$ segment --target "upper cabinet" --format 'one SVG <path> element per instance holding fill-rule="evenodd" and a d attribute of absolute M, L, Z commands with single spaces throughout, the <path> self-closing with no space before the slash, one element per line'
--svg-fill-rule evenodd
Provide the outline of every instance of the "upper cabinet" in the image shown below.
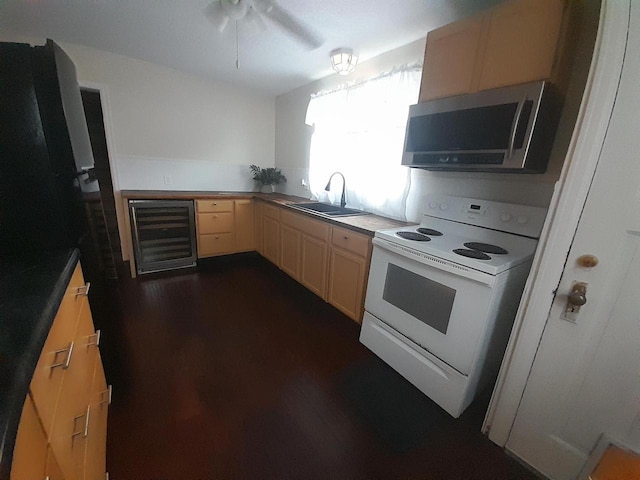
<path fill-rule="evenodd" d="M 475 71 L 480 49 L 480 38 L 483 28 L 483 18 L 479 17 L 469 19 L 453 23 L 432 31 L 428 33 L 420 93 L 420 101 L 462 94 L 472 91 Z"/>
<path fill-rule="evenodd" d="M 511 0 L 472 18 L 452 23 L 428 33 L 419 102 L 428 100 L 552 78 L 562 29 L 566 3 L 562 0 Z"/>

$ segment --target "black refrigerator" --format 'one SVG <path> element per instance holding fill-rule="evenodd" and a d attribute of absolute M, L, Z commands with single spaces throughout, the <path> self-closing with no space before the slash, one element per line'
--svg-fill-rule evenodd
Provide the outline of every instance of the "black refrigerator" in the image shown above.
<path fill-rule="evenodd" d="M 99 185 L 91 173 L 94 162 L 75 66 L 67 54 L 51 39 L 43 47 L 16 43 L 0 43 L 0 260 L 7 257 L 74 247 L 80 248 L 82 265 L 87 281 L 99 280 L 103 273 L 100 267 L 100 253 L 92 236 L 88 202 L 95 204 L 95 198 L 99 198 Z"/>

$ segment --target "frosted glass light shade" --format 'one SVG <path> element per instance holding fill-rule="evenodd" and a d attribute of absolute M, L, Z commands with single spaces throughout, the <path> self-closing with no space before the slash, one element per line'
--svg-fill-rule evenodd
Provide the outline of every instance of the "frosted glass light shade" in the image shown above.
<path fill-rule="evenodd" d="M 341 48 L 334 50 L 330 53 L 330 58 L 332 67 L 339 75 L 347 75 L 354 71 L 358 61 L 358 56 L 354 53 L 352 49 L 344 48 Z"/>

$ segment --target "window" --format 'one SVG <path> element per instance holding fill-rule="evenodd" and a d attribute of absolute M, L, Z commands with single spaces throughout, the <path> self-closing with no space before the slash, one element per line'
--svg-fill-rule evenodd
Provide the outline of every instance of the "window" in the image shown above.
<path fill-rule="evenodd" d="M 415 65 L 399 68 L 374 79 L 328 92 L 321 92 L 312 96 L 307 112 L 306 123 L 314 127 L 310 150 L 310 169 L 309 176 L 311 192 L 320 200 L 339 203 L 341 188 L 341 178 L 334 177 L 330 194 L 323 190 L 332 172 L 339 171 L 346 177 L 348 206 L 399 219 L 405 219 L 405 203 L 410 184 L 409 168 L 400 166 L 409 105 L 417 102 L 422 66 Z"/>

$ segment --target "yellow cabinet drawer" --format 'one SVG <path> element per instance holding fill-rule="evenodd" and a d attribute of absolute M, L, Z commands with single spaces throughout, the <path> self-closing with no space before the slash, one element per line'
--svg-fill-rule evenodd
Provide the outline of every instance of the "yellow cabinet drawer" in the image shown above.
<path fill-rule="evenodd" d="M 209 213 L 203 214 L 201 213 L 197 215 L 197 227 L 199 235 L 218 233 L 229 233 L 233 231 L 234 219 L 233 213 L 221 212 L 223 213 Z"/>
<path fill-rule="evenodd" d="M 196 212 L 199 213 L 222 212 L 232 212 L 234 203 L 233 204 L 233 200 L 223 200 L 211 199 L 207 200 L 201 199 L 203 200 L 196 200 Z"/>
<path fill-rule="evenodd" d="M 329 237 L 330 225 L 323 221 L 310 218 L 303 215 L 283 210 L 281 213 L 281 223 L 287 225 L 300 231 L 309 236 L 311 236 L 324 241 L 328 241 Z"/>
<path fill-rule="evenodd" d="M 219 234 L 198 235 L 198 257 L 205 257 L 229 253 L 233 253 L 234 243 L 233 233 L 221 233 Z"/>
<path fill-rule="evenodd" d="M 356 233 L 351 230 L 338 227 L 333 227 L 332 234 L 332 243 L 333 245 L 363 257 L 367 257 L 369 251 L 370 239 L 368 236 Z"/>
<path fill-rule="evenodd" d="M 72 361 L 75 347 L 74 336 L 82 305 L 87 302 L 81 268 L 77 265 L 48 335 L 35 370 L 30 386 L 34 402 L 46 433 L 50 434 L 55 411 L 58 394 L 67 365 Z"/>
<path fill-rule="evenodd" d="M 70 364 L 64 375 L 49 439 L 53 452 L 65 478 L 82 478 L 85 454 L 87 425 L 90 419 L 89 412 L 90 394 L 98 351 L 98 347 L 88 299 L 83 298 L 83 303 L 74 339 L 75 344 Z"/>

